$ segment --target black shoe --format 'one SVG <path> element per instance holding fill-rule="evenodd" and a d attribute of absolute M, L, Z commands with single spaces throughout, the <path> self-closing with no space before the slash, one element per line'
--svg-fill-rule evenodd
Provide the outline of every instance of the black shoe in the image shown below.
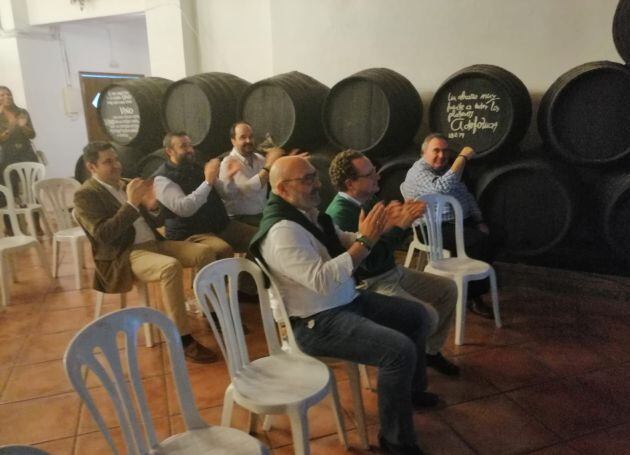
<path fill-rule="evenodd" d="M 439 351 L 438 353 L 434 354 L 426 354 L 426 365 L 445 375 L 450 376 L 455 376 L 459 374 L 459 367 L 445 358 Z"/>
<path fill-rule="evenodd" d="M 205 347 L 196 340 L 194 340 L 184 348 L 184 352 L 186 359 L 195 363 L 211 363 L 217 361 L 218 357 L 216 353 L 209 348 Z"/>
<path fill-rule="evenodd" d="M 414 407 L 417 408 L 428 408 L 437 406 L 440 400 L 438 395 L 427 391 L 422 391 L 424 392 L 414 393 L 411 400 Z"/>
<path fill-rule="evenodd" d="M 401 445 L 392 443 L 386 440 L 383 436 L 379 435 L 379 444 L 381 449 L 386 453 L 394 455 L 421 455 L 424 453 L 416 444 L 408 445 Z"/>
<path fill-rule="evenodd" d="M 483 301 L 481 297 L 474 297 L 468 301 L 468 310 L 473 313 L 482 317 L 489 319 L 494 319 L 494 316 L 492 308 L 487 306 Z"/>

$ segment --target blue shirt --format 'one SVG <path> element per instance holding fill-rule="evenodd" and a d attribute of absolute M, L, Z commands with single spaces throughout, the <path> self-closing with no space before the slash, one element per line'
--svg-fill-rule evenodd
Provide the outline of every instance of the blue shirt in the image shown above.
<path fill-rule="evenodd" d="M 433 194 L 437 193 L 455 197 L 462 207 L 464 218 L 472 217 L 476 221 L 482 221 L 482 215 L 479 207 L 474 197 L 468 190 L 464 183 L 460 181 L 459 177 L 449 168 L 445 168 L 441 170 L 435 170 L 422 158 L 415 162 L 409 170 L 404 181 L 401 186 L 401 191 L 405 198 L 418 199 L 427 194 Z M 447 221 L 455 219 L 451 205 L 446 205 L 444 210 L 443 219 Z"/>

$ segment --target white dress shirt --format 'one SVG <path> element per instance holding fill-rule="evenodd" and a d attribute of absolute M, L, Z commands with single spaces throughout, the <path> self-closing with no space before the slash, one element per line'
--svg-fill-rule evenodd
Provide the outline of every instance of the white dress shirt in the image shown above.
<path fill-rule="evenodd" d="M 219 179 L 224 184 L 220 189 L 220 193 L 230 216 L 239 215 L 254 215 L 262 213 L 266 203 L 268 195 L 268 189 L 267 184 L 262 183 L 258 174 L 263 168 L 265 163 L 265 159 L 260 153 L 254 153 L 252 158 L 251 163 L 234 147 L 226 158 L 222 160 L 220 168 Z M 228 179 L 228 165 L 233 161 L 238 161 L 240 165 L 240 170 L 235 173 L 232 179 Z"/>
<path fill-rule="evenodd" d="M 354 269 L 352 259 L 349 253 L 345 252 L 332 259 L 325 246 L 303 227 L 293 221 L 283 220 L 273 225 L 261 243 L 261 253 L 270 269 L 287 309 L 289 316 L 305 317 L 349 303 L 358 295 L 355 281 L 352 275 Z M 335 228 L 343 246 L 348 248 L 356 238 L 357 234 L 345 232 Z M 278 303 L 272 294 L 272 307 L 277 307 Z"/>
<path fill-rule="evenodd" d="M 134 221 L 133 225 L 135 232 L 134 245 L 151 241 L 155 241 L 156 237 L 150 227 L 142 216 L 140 216 Z M 93 175 L 94 179 L 108 190 L 122 205 L 126 204 L 130 205 L 139 211 L 134 205 L 128 202 L 126 191 L 122 190 L 120 187 L 116 188 L 100 180 Z"/>

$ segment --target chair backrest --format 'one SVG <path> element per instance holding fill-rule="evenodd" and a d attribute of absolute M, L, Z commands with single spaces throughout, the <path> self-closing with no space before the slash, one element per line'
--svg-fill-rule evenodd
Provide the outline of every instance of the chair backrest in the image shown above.
<path fill-rule="evenodd" d="M 64 363 L 69 380 L 84 402 L 115 455 L 119 453 L 101 414 L 94 402 L 84 381 L 83 367 L 87 367 L 98 377 L 112 402 L 122 430 L 128 454 L 141 455 L 152 453 L 159 445 L 141 382 L 137 356 L 137 338 L 138 332 L 143 323 L 150 323 L 160 328 L 167 343 L 174 380 L 185 425 L 188 430 L 208 427 L 200 416 L 195 404 L 185 362 L 181 338 L 174 323 L 159 311 L 144 307 L 134 307 L 120 310 L 103 316 L 89 324 L 76 334 L 66 351 L 64 358 Z M 121 333 L 124 337 L 127 359 L 126 365 L 130 381 L 126 382 L 123 367 L 124 352 L 118 349 L 117 339 Z M 103 355 L 101 361 L 97 354 Z"/>
<path fill-rule="evenodd" d="M 5 169 L 3 175 L 5 184 L 13 191 L 11 183 L 12 175 L 16 175 L 18 185 L 17 190 L 19 194 L 13 194 L 13 198 L 19 198 L 21 203 L 30 204 L 37 203 L 37 199 L 32 185 L 37 181 L 45 178 L 45 165 L 35 162 L 21 162 L 8 165 Z"/>
<path fill-rule="evenodd" d="M 75 226 L 71 212 L 71 210 L 74 206 L 73 199 L 74 194 L 80 187 L 80 183 L 74 179 L 70 178 L 50 178 L 41 180 L 34 182 L 34 188 L 35 194 L 44 209 L 53 213 L 56 222 L 59 230 L 68 229 Z"/>
<path fill-rule="evenodd" d="M 49 453 L 41 449 L 35 447 L 24 445 L 7 445 L 3 446 L 0 446 L 0 455 L 50 455 Z"/>
<path fill-rule="evenodd" d="M 241 273 L 246 273 L 252 276 L 257 287 L 263 327 L 270 355 L 275 355 L 282 352 L 281 345 L 273 318 L 268 294 L 265 288 L 264 275 L 260 268 L 250 260 L 243 258 L 227 258 L 210 263 L 201 269 L 196 276 L 193 285 L 196 296 L 203 311 L 208 320 L 218 344 L 227 363 L 230 376 L 234 377 L 242 368 L 250 363 L 249 355 L 242 326 L 238 297 L 238 278 Z M 221 332 L 216 326 L 210 314 L 213 309 L 221 327 Z"/>
<path fill-rule="evenodd" d="M 461 206 L 454 197 L 440 194 L 426 194 L 421 199 L 428 205 L 425 213 L 418 224 L 421 229 L 425 242 L 429 247 L 429 254 L 430 260 L 440 260 L 444 258 L 443 251 L 442 224 L 443 220 L 444 208 L 448 203 L 452 206 L 455 217 L 455 234 L 457 257 L 467 257 L 465 252 L 463 232 L 463 214 Z"/>

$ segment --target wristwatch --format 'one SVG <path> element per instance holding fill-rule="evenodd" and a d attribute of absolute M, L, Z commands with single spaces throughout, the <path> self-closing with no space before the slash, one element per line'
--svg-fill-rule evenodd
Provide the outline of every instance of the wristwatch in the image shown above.
<path fill-rule="evenodd" d="M 355 240 L 355 242 L 359 243 L 362 245 L 369 251 L 373 248 L 374 245 L 372 241 L 371 241 L 366 237 L 362 235 L 359 235 Z"/>

